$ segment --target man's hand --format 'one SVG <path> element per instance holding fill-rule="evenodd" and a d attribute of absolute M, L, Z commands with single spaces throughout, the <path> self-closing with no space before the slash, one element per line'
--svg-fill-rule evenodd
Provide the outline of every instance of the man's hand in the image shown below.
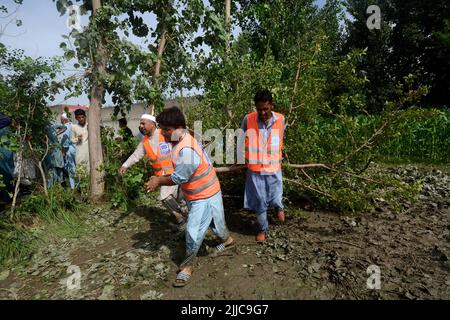
<path fill-rule="evenodd" d="M 128 168 L 124 166 L 121 166 L 119 169 L 119 174 L 122 175 L 126 172 Z"/>
<path fill-rule="evenodd" d="M 152 192 L 156 190 L 160 185 L 159 177 L 153 176 L 145 183 L 144 187 L 147 192 Z"/>
<path fill-rule="evenodd" d="M 66 128 L 59 128 L 58 130 L 57 128 L 56 134 L 59 135 L 66 131 L 68 129 Z"/>

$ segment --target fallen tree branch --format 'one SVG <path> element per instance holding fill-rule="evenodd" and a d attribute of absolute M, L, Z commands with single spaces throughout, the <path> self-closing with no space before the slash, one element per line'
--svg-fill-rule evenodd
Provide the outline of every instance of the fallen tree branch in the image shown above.
<path fill-rule="evenodd" d="M 283 164 L 283 166 L 292 168 L 297 169 L 312 168 L 319 167 L 324 168 L 329 170 L 332 169 L 324 164 L 294 164 L 286 163 L 288 164 Z"/>
<path fill-rule="evenodd" d="M 313 181 L 313 180 L 302 168 L 301 171 L 309 180 Z"/>
<path fill-rule="evenodd" d="M 324 164 L 291 164 L 287 163 L 282 166 L 297 169 L 301 169 L 304 174 L 305 174 L 303 169 L 308 168 L 323 168 L 336 173 L 350 176 L 367 181 L 368 182 L 380 184 L 385 184 L 382 182 L 378 181 L 368 178 L 352 173 L 346 171 L 338 170 Z M 231 172 L 240 171 L 246 169 L 246 165 L 234 165 L 229 167 L 215 167 L 216 173 Z M 308 176 L 307 177 L 312 180 L 312 178 Z"/>
<path fill-rule="evenodd" d="M 381 134 L 386 126 L 388 125 L 389 121 L 385 121 L 381 127 L 364 143 L 362 145 L 352 152 L 337 162 L 336 165 L 337 165 L 345 161 L 359 152 L 364 148 L 369 146 L 375 138 L 376 137 Z"/>
<path fill-rule="evenodd" d="M 308 168 L 321 167 L 330 170 L 334 170 L 329 167 L 323 164 L 291 164 L 287 163 L 289 164 L 283 164 L 283 166 L 298 169 Z M 226 167 L 215 167 L 216 174 L 217 173 L 237 171 L 238 171 L 246 169 L 246 165 L 232 165 L 234 166 Z"/>
<path fill-rule="evenodd" d="M 216 173 L 231 172 L 236 171 L 240 171 L 246 169 L 246 166 L 244 165 L 234 165 L 236 166 L 224 167 L 216 167 L 214 168 L 216 172 Z"/>
<path fill-rule="evenodd" d="M 298 181 L 293 180 L 285 178 L 282 180 L 296 184 L 297 184 L 312 191 L 320 194 L 330 198 L 334 200 L 334 198 L 333 196 L 329 194 L 311 187 L 311 186 L 306 185 L 301 183 Z"/>

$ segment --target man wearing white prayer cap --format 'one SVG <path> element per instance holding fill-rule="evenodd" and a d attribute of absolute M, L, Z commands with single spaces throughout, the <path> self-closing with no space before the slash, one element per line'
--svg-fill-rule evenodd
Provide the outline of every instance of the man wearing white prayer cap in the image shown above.
<path fill-rule="evenodd" d="M 149 120 L 156 124 L 156 118 L 152 115 L 148 114 L 144 114 L 141 116 L 141 120 Z"/>
<path fill-rule="evenodd" d="M 147 114 L 143 114 L 140 120 L 139 131 L 143 134 L 143 138 L 132 155 L 124 162 L 119 170 L 119 174 L 122 175 L 133 165 L 138 162 L 147 154 L 156 176 L 165 176 L 173 173 L 171 144 L 166 142 L 159 129 L 157 129 L 156 119 L 153 115 Z M 162 187 L 160 191 L 160 199 L 165 207 L 171 212 L 177 222 L 179 232 L 184 231 L 186 218 L 188 210 L 186 203 L 179 189 L 178 185 Z"/>

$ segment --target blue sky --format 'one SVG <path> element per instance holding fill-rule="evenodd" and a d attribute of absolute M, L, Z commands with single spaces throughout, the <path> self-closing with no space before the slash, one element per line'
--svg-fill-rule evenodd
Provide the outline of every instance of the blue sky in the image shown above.
<path fill-rule="evenodd" d="M 3 29 L 8 21 L 14 18 L 20 19 L 23 23 L 21 27 L 16 27 L 15 23 L 9 24 L 6 28 L 3 35 L 0 36 L 0 41 L 11 48 L 24 50 L 26 55 L 36 58 L 41 56 L 46 57 L 61 56 L 63 53 L 59 46 L 62 41 L 62 35 L 67 35 L 69 30 L 66 24 L 68 15 L 60 16 L 56 9 L 55 3 L 51 0 L 23 0 L 23 4 L 19 6 L 17 12 L 7 19 L 0 19 L 0 27 Z M 67 100 L 64 99 L 64 94 L 59 94 L 53 104 L 63 103 L 72 104 L 88 104 L 87 96 L 85 95 Z M 6 6 L 11 14 L 17 6 L 13 0 L 1 0 L 0 4 Z M 64 72 L 67 77 L 74 73 L 73 63 L 66 63 Z M 82 26 L 87 24 L 88 20 L 87 16 L 83 16 L 81 22 Z M 317 6 L 323 6 L 325 0 L 316 0 Z M 149 16 L 151 20 L 150 25 L 155 25 L 154 17 Z M 0 13 L 0 18 L 5 16 L 5 13 Z M 107 104 L 111 104 L 110 99 L 107 99 Z"/>

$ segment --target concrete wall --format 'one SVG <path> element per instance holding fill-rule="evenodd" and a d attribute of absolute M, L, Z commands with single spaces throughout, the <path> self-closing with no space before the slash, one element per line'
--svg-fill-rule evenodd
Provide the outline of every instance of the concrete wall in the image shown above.
<path fill-rule="evenodd" d="M 138 129 L 141 115 L 147 112 L 143 103 L 136 103 L 138 104 L 133 104 L 125 118 L 127 118 L 128 126 L 136 137 L 139 131 Z M 101 112 L 102 125 L 106 127 L 112 127 L 117 133 L 119 128 L 118 121 L 112 121 L 111 119 L 114 109 L 113 107 L 106 107 L 108 106 L 102 108 Z M 165 108 L 176 106 L 185 109 L 191 106 L 196 104 L 196 100 L 191 98 L 185 98 L 183 101 L 183 106 L 181 106 L 179 99 L 165 100 Z M 65 105 L 57 105 L 55 106 L 50 106 L 55 116 L 55 120 L 59 123 L 59 115 L 63 112 Z M 75 117 L 72 111 L 71 116 L 72 122 L 76 123 Z M 121 118 L 120 113 L 117 118 Z M 73 105 L 70 109 L 74 109 Z"/>

